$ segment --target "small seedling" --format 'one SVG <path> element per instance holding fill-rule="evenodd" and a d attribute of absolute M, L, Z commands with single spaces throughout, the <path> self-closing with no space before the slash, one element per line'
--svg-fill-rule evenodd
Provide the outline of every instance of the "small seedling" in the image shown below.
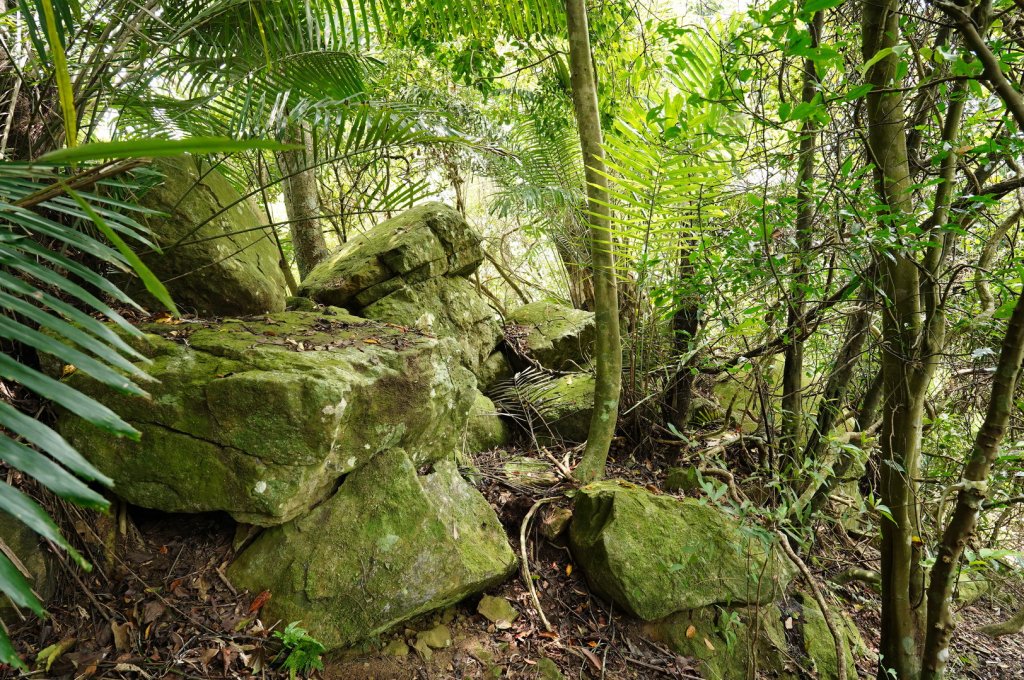
<path fill-rule="evenodd" d="M 289 623 L 283 631 L 275 631 L 274 636 L 282 641 L 282 649 L 277 657 L 277 661 L 284 657 L 282 668 L 288 669 L 290 680 L 296 680 L 297 676 L 307 677 L 315 670 L 323 670 L 324 666 L 321 657 L 325 649 L 324 645 L 314 638 L 304 629 L 299 627 L 299 621 Z"/>

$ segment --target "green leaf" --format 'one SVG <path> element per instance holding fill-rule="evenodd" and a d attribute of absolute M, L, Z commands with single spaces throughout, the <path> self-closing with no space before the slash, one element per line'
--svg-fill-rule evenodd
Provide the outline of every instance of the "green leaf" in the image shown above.
<path fill-rule="evenodd" d="M 5 436 L 0 435 L 0 459 L 11 466 L 31 476 L 56 494 L 85 507 L 103 510 L 109 508 L 109 501 L 94 491 L 69 472 L 47 457 Z M 6 426 L 4 414 L 0 412 L 0 426 Z"/>
<path fill-rule="evenodd" d="M 67 146 L 72 149 L 77 144 L 77 117 L 72 86 L 64 46 L 58 31 L 52 0 L 40 0 L 46 28 L 46 36 L 53 59 L 54 69 L 59 99 L 63 116 Z M 46 55 L 40 55 L 44 60 Z"/>
<path fill-rule="evenodd" d="M 116 436 L 125 436 L 137 441 L 140 437 L 140 433 L 105 406 L 67 385 L 26 366 L 4 354 L 0 354 L 0 376 L 18 382 L 42 397 L 55 402 L 72 413 L 84 419 L 88 422 Z"/>
<path fill-rule="evenodd" d="M 299 149 L 299 145 L 285 144 L 271 140 L 235 140 L 225 137 L 193 137 L 179 140 L 149 139 L 94 143 L 84 145 L 71 149 L 63 149 L 51 152 L 41 157 L 37 162 L 44 163 L 75 163 L 85 161 L 175 156 L 185 153 L 199 154 L 224 153 L 252 150 L 264 150 L 275 151 Z"/>
<path fill-rule="evenodd" d="M 40 506 L 27 496 L 8 484 L 0 482 L 0 509 L 24 524 L 41 536 L 67 551 L 77 564 L 87 571 L 91 570 L 91 566 L 85 558 L 73 548 L 61 534 L 57 526 L 49 516 Z"/>
<path fill-rule="evenodd" d="M 842 4 L 847 0 L 808 0 L 800 9 L 801 15 L 808 16 L 820 11 L 833 8 Z"/>
<path fill-rule="evenodd" d="M 148 291 L 169 311 L 177 317 L 178 311 L 167 290 L 152 272 L 112 228 L 93 209 L 90 205 L 75 192 L 69 190 L 69 193 L 87 213 L 96 225 L 117 248 L 142 280 Z"/>
<path fill-rule="evenodd" d="M 0 424 L 41 449 L 84 479 L 96 481 L 106 486 L 112 486 L 112 480 L 98 470 L 90 463 L 62 437 L 48 426 L 18 411 L 7 403 L 0 401 Z"/>
<path fill-rule="evenodd" d="M 31 585 L 5 554 L 0 553 L 0 591 L 7 595 L 16 606 L 28 608 L 39 617 L 45 616 L 45 612 L 40 601 L 32 591 Z"/>
<path fill-rule="evenodd" d="M 24 663 L 15 650 L 3 626 L 0 626 L 0 664 L 5 664 L 22 671 L 28 672 L 28 668 Z"/>

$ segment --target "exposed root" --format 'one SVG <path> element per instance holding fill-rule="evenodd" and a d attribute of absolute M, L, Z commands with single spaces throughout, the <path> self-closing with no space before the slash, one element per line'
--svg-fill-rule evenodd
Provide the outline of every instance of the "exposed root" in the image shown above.
<path fill-rule="evenodd" d="M 533 582 L 529 567 L 526 536 L 529 524 L 538 509 L 545 504 L 555 501 L 559 497 L 548 497 L 537 500 L 527 513 L 521 525 L 520 532 L 521 572 L 522 577 L 531 597 L 534 606 L 547 632 L 553 632 L 553 628 L 542 610 Z"/>

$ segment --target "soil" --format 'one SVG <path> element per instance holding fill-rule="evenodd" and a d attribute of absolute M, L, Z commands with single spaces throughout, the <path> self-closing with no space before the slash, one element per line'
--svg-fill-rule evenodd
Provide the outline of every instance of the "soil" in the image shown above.
<path fill-rule="evenodd" d="M 268 595 L 236 591 L 223 574 L 238 544 L 248 538 L 227 515 L 168 515 L 123 506 L 112 517 L 90 514 L 64 503 L 48 503 L 96 567 L 90 574 L 74 571 L 60 558 L 58 593 L 49 603 L 50 618 L 42 622 L 31 618 L 9 628 L 17 650 L 30 662 L 44 649 L 56 643 L 64 648 L 49 668 L 36 670 L 31 677 L 60 679 L 113 678 L 140 680 L 287 678 L 289 674 L 278 665 L 281 646 L 275 635 L 287 622 L 262 620 L 259 610 Z M 526 544 L 530 574 L 550 630 L 534 606 L 521 574 L 488 594 L 506 598 L 520 614 L 511 624 L 494 625 L 475 610 L 479 597 L 408 623 L 367 647 L 327 658 L 325 668 L 314 675 L 325 680 L 481 678 L 555 678 L 554 667 L 567 678 L 701 678 L 698 664 L 644 638 L 637 622 L 619 614 L 590 592 L 562 539 L 548 540 L 539 534 L 540 520 L 530 523 Z M 1019 581 L 1001 583 L 998 600 L 986 597 L 959 611 L 949 678 L 1024 679 L 1024 635 L 1010 635 L 996 640 L 975 632 L 979 626 L 1009 617 L 1011 601 L 1024 602 Z M 540 498 L 561 496 L 537 513 L 538 519 L 556 505 L 569 505 L 561 493 L 567 488 L 553 463 L 545 480 L 508 476 L 502 468 L 508 452 L 479 454 L 473 477 L 504 525 L 518 555 L 523 518 Z M 821 580 L 852 566 L 878 568 L 870 537 L 858 537 L 835 527 L 821 526 L 817 552 L 807 562 Z M 856 582 L 836 589 L 869 646 L 877 646 L 879 595 Z M 610 465 L 609 476 L 618 476 L 661 494 L 663 461 L 637 462 L 620 450 Z M 452 645 L 424 654 L 413 648 L 417 633 L 441 624 L 450 629 Z M 870 657 L 857 660 L 860 677 L 875 677 L 875 663 Z M 578 450 L 547 452 L 541 459 L 572 462 Z M 0 668 L 0 678 L 15 677 L 14 670 Z"/>

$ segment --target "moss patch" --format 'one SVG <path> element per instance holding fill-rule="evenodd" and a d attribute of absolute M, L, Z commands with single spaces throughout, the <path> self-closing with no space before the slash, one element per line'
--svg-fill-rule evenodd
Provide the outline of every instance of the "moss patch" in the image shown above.
<path fill-rule="evenodd" d="M 485 499 L 459 476 L 454 464 L 447 460 L 437 464 L 432 472 L 418 477 L 413 461 L 402 450 L 395 449 L 379 455 L 347 478 L 333 497 L 299 520 L 268 530 L 229 567 L 231 582 L 255 592 L 268 589 L 274 594 L 264 613 L 270 619 L 302 620 L 312 634 L 333 650 L 385 632 L 395 625 L 423 613 L 449 605 L 499 583 L 513 572 L 517 564 L 501 525 Z"/>
<path fill-rule="evenodd" d="M 754 528 L 745 526 L 718 509 L 695 500 L 658 496 L 629 483 L 613 480 L 585 486 L 577 493 L 570 537 L 572 552 L 593 589 L 635 616 L 648 621 L 662 618 L 675 612 L 719 604 L 768 603 L 778 597 L 791 576 L 785 564 L 771 551 L 769 539 Z"/>

